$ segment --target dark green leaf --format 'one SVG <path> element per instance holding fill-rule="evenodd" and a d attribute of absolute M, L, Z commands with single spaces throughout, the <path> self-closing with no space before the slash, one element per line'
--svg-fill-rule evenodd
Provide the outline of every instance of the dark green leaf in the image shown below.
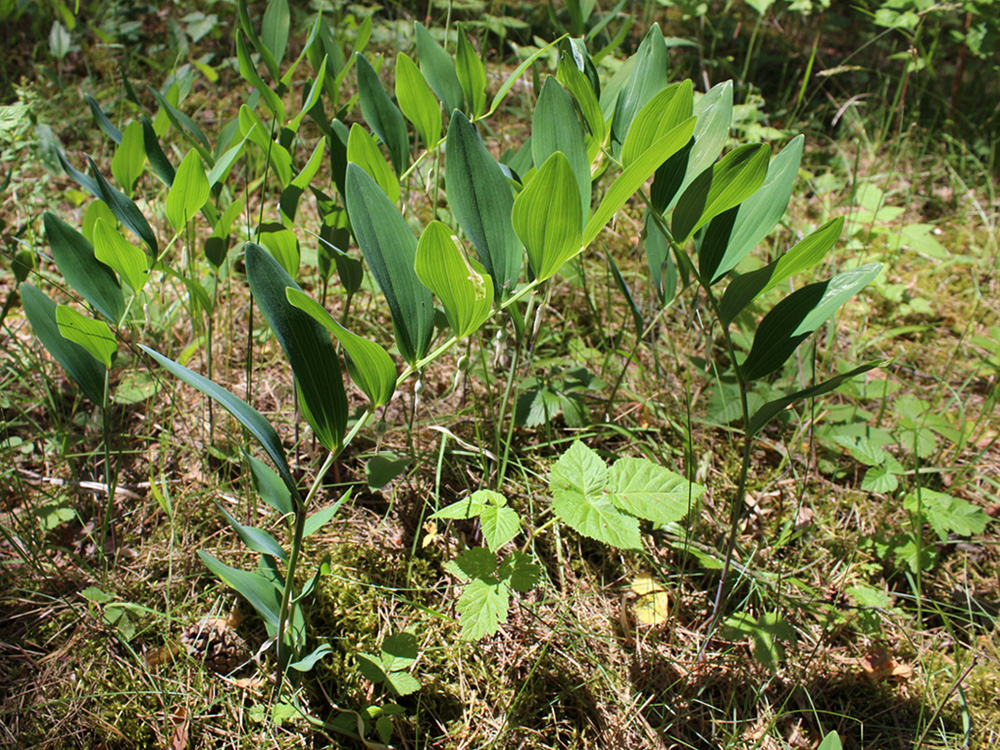
<path fill-rule="evenodd" d="M 401 175 L 406 169 L 409 163 L 409 136 L 405 120 L 399 110 L 383 88 L 374 69 L 364 56 L 359 54 L 356 58 L 358 86 L 362 113 L 366 122 L 388 149 L 396 174 Z"/>
<path fill-rule="evenodd" d="M 287 0 L 269 0 L 268 4 L 263 17 L 262 26 L 261 41 L 271 53 L 275 62 L 279 68 L 284 56 L 288 42 L 290 23 L 290 14 Z"/>
<path fill-rule="evenodd" d="M 123 137 L 123 133 L 114 125 L 103 111 L 98 103 L 90 94 L 86 94 L 85 97 L 95 120 L 102 131 L 116 144 L 121 144 Z"/>
<path fill-rule="evenodd" d="M 428 30 L 418 22 L 415 26 L 416 32 L 416 42 L 419 58 L 419 65 L 431 88 L 442 102 L 449 113 L 456 109 L 462 109 L 464 103 L 461 83 L 458 78 L 453 59 L 434 39 Z"/>
<path fill-rule="evenodd" d="M 294 507 L 291 494 L 279 476 L 263 462 L 248 453 L 245 456 L 251 469 L 253 485 L 259 496 L 273 508 L 284 516 L 288 516 L 294 512 Z"/>
<path fill-rule="evenodd" d="M 78 293 L 109 321 L 116 324 L 120 321 L 125 311 L 124 298 L 119 282 L 112 270 L 97 259 L 93 247 L 85 237 L 53 213 L 47 212 L 43 215 L 43 223 L 54 261 L 70 287 Z"/>
<path fill-rule="evenodd" d="M 617 141 L 624 143 L 631 124 L 637 113 L 659 92 L 668 85 L 666 50 L 663 35 L 658 23 L 654 23 L 640 45 L 634 57 L 630 77 L 618 97 L 612 122 L 612 133 Z"/>
<path fill-rule="evenodd" d="M 225 507 L 216 502 L 216 504 L 226 520 L 249 549 L 258 553 L 272 556 L 283 561 L 287 561 L 287 555 L 279 543 L 267 532 L 258 528 L 242 524 L 233 517 Z"/>
<path fill-rule="evenodd" d="M 94 183 L 97 189 L 94 194 L 108 205 L 115 217 L 145 242 L 154 255 L 159 251 L 155 235 L 147 221 L 134 202 L 111 185 L 98 170 L 96 165 L 88 156 L 88 161 L 94 176 Z"/>
<path fill-rule="evenodd" d="M 204 564 L 227 585 L 242 595 L 266 622 L 269 632 L 275 632 L 279 624 L 282 591 L 274 583 L 261 575 L 238 569 L 223 563 L 204 550 L 198 550 L 198 554 Z"/>
<path fill-rule="evenodd" d="M 591 190 L 591 171 L 583 136 L 572 100 L 553 75 L 548 76 L 543 85 L 536 104 L 532 122 L 531 151 L 534 164 L 539 169 L 554 152 L 563 152 L 578 186 L 583 220 L 589 217 Z"/>
<path fill-rule="evenodd" d="M 412 460 L 407 457 L 398 457 L 394 454 L 388 453 L 374 456 L 365 464 L 365 473 L 368 486 L 371 491 L 378 491 L 387 485 L 394 479 L 405 472 Z"/>

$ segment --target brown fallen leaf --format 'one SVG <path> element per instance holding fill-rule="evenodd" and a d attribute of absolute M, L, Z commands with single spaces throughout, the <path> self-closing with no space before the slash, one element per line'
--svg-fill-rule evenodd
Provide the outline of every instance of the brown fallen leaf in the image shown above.
<path fill-rule="evenodd" d="M 187 750 L 189 739 L 190 716 L 185 706 L 180 706 L 173 714 L 171 718 L 174 725 L 174 729 L 171 735 L 168 747 L 171 750 Z"/>
<path fill-rule="evenodd" d="M 878 647 L 869 651 L 859 662 L 867 677 L 876 682 L 880 682 L 891 677 L 895 677 L 905 681 L 912 677 L 912 668 L 908 665 L 896 662 L 888 650 L 882 647 Z"/>

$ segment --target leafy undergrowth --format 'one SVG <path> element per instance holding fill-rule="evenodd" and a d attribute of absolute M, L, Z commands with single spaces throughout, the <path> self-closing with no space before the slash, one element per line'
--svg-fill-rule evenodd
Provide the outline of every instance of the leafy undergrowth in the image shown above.
<path fill-rule="evenodd" d="M 157 370 L 133 367 L 109 412 L 120 485 L 108 502 L 101 413 L 44 354 L 15 300 L 4 320 L 0 392 L 3 422 L 0 725 L 10 747 L 249 747 L 608 748 L 813 748 L 834 729 L 846 748 L 991 747 L 1000 742 L 1000 675 L 995 628 L 1000 601 L 995 516 L 1000 512 L 997 383 L 1000 355 L 995 197 L 989 173 L 934 169 L 944 157 L 914 131 L 887 145 L 873 145 L 853 119 L 830 148 L 808 141 L 801 176 L 809 189 L 793 198 L 786 225 L 812 231 L 834 216 L 848 216 L 836 267 L 881 261 L 886 269 L 861 300 L 848 305 L 816 349 L 804 346 L 789 366 L 754 387 L 759 404 L 873 358 L 893 361 L 823 398 L 783 412 L 757 442 L 723 610 L 713 617 L 740 463 L 736 385 L 718 376 L 729 354 L 704 319 L 704 298 L 680 297 L 655 322 L 638 207 L 629 207 L 602 238 L 649 329 L 641 332 L 606 260 L 592 250 L 551 286 L 540 310 L 531 360 L 520 361 L 507 334 L 490 323 L 467 350 L 448 355 L 394 395 L 377 430 L 367 430 L 321 477 L 317 508 L 352 494 L 334 518 L 306 539 L 299 584 L 325 569 L 307 610 L 310 639 L 329 648 L 302 681 L 301 701 L 313 720 L 274 698 L 274 651 L 261 618 L 202 564 L 199 549 L 238 569 L 258 565 L 221 514 L 284 538 L 277 510 L 257 499 L 240 426 L 196 392 Z M 295 411 L 292 375 L 274 338 L 252 309 L 240 268 L 215 311 L 223 334 L 208 343 L 186 315 L 184 286 L 166 279 L 146 312 L 163 350 L 186 351 L 190 368 L 207 367 L 206 346 L 212 345 L 213 380 L 246 397 L 277 426 L 297 481 L 310 485 L 324 453 Z M 623 458 L 646 459 L 706 488 L 670 523 L 642 524 L 641 550 L 618 551 L 555 522 L 550 470 L 579 441 L 610 467 Z M 80 225 L 82 196 L 66 180 L 28 162 L 17 166 L 24 187 L 4 195 L 5 239 L 43 245 L 40 213 L 57 204 Z M 529 552 L 538 565 L 526 587 L 495 565 L 468 584 L 455 560 L 470 549 L 497 551 L 484 512 L 433 514 L 487 486 L 497 489 L 492 518 L 506 507 L 524 522 L 496 546 L 508 557 Z M 99 154 L 85 106 L 40 80 L 26 91 L 40 121 L 64 122 L 63 146 Z M 181 640 L 207 618 L 223 619 L 239 638 L 235 668 L 220 674 Z M 469 640 L 462 599 L 478 579 L 503 588 L 509 610 Z M 353 302 L 361 334 L 374 339 L 393 326 L 371 281 L 365 281 Z M 230 117 L 240 104 L 220 87 L 205 87 L 190 103 Z M 529 95 L 521 92 L 501 120 L 505 138 L 521 141 Z M 307 258 L 301 286 L 318 298 L 323 286 Z M 783 227 L 770 242 L 782 250 L 800 239 Z M 762 266 L 773 247 L 761 247 L 740 270 Z M 348 402 L 355 417 L 367 401 L 352 385 Z M 410 210 L 426 219 L 431 206 L 417 194 Z M 329 308 L 339 314 L 345 301 L 332 293 Z M 305 227 L 319 229 L 305 204 Z M 513 393 L 501 398 L 512 367 Z M 1 293 L 14 294 L 5 271 Z"/>

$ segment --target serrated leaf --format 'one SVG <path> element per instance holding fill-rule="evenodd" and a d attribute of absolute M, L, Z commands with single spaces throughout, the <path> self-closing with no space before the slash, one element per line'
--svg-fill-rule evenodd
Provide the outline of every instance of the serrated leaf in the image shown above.
<path fill-rule="evenodd" d="M 577 182 L 570 164 L 563 152 L 555 151 L 544 163 L 514 201 L 512 213 L 512 222 L 515 231 L 527 249 L 530 266 L 537 280 L 549 279 L 571 258 L 579 252 L 582 238 L 583 216 Z"/>
<path fill-rule="evenodd" d="M 419 644 L 415 635 L 409 632 L 403 631 L 388 636 L 383 642 L 381 648 L 381 662 L 386 672 L 395 672 L 408 669 L 414 664 L 419 654 Z"/>
<path fill-rule="evenodd" d="M 681 475 L 645 459 L 624 457 L 617 460 L 608 473 L 607 489 L 612 503 L 618 508 L 640 518 L 651 521 L 656 524 L 665 524 L 680 520 L 686 516 L 691 506 L 704 492 L 705 487 L 689 482 Z"/>
<path fill-rule="evenodd" d="M 469 120 L 460 112 L 454 112 L 447 133 L 445 167 L 447 192 L 452 211 L 460 226 L 473 242 L 487 273 L 493 280 L 496 296 L 501 298 L 512 291 L 517 282 L 522 262 L 522 248 L 512 225 L 511 216 L 514 200 L 510 186 L 499 165 L 486 149 Z"/>
<path fill-rule="evenodd" d="M 498 577 L 509 584 L 511 588 L 521 593 L 527 593 L 537 584 L 541 577 L 541 567 L 526 553 L 516 549 L 508 555 L 501 563 L 498 569 Z"/>
<path fill-rule="evenodd" d="M 404 219 L 371 177 L 355 164 L 348 164 L 346 179 L 346 204 L 356 238 L 371 271 L 386 298 L 394 324 L 397 347 L 405 360 L 412 364 L 424 356 L 429 346 L 434 322 L 434 308 L 431 293 L 420 281 L 414 269 L 417 241 Z"/>
<path fill-rule="evenodd" d="M 210 195 L 210 188 L 199 153 L 192 149 L 187 154 L 178 168 L 175 177 L 168 194 L 165 211 L 168 219 L 175 230 L 179 232 L 192 220 L 206 203 Z"/>
<path fill-rule="evenodd" d="M 622 513 L 608 499 L 598 496 L 589 496 L 572 489 L 553 490 L 553 511 L 558 518 L 582 535 L 621 549 L 641 549 L 642 545 L 639 533 L 639 522 L 635 517 Z"/>
<path fill-rule="evenodd" d="M 94 253 L 96 258 L 113 269 L 127 282 L 134 292 L 138 292 L 145 286 L 148 276 L 148 256 L 141 250 L 130 243 L 113 227 L 102 218 L 98 218 L 94 226 Z"/>
<path fill-rule="evenodd" d="M 198 555 L 209 570 L 227 585 L 242 595 L 248 601 L 267 623 L 269 632 L 273 632 L 278 628 L 281 604 L 281 589 L 270 580 L 259 574 L 237 569 L 222 562 L 204 550 L 198 550 Z"/>
<path fill-rule="evenodd" d="M 927 489 L 908 493 L 904 501 L 904 506 L 909 512 L 922 515 L 941 539 L 947 539 L 949 532 L 962 536 L 969 536 L 982 533 L 991 519 L 981 508 L 962 499 L 953 497 L 947 494 Z"/>
<path fill-rule="evenodd" d="M 299 289 L 296 283 L 264 248 L 254 243 L 247 243 L 245 252 L 247 278 L 255 300 L 287 357 L 296 381 L 299 400 L 303 415 L 324 447 L 333 452 L 339 452 L 346 430 L 348 406 L 342 380 L 338 356 L 323 328 L 308 314 L 290 304 L 285 291 L 288 287 Z"/>
<path fill-rule="evenodd" d="M 766 177 L 771 149 L 765 144 L 744 144 L 731 151 L 717 163 L 703 171 L 686 189 L 679 200 L 673 214 L 671 227 L 673 236 L 679 245 L 684 245 L 695 232 L 716 216 L 742 203 L 762 185 Z"/>
<path fill-rule="evenodd" d="M 387 676 L 386 682 L 392 690 L 398 696 L 402 696 L 409 695 L 417 691 L 421 688 L 420 682 L 408 672 L 389 672 Z"/>
<path fill-rule="evenodd" d="M 364 56 L 357 54 L 356 61 L 358 87 L 363 117 L 370 128 L 382 141 L 389 151 L 395 173 L 400 176 L 407 168 L 409 161 L 409 136 L 403 116 L 382 87 L 377 74 Z"/>
<path fill-rule="evenodd" d="M 371 408 L 376 409 L 388 403 L 395 389 L 397 372 L 391 357 L 382 347 L 353 333 L 338 322 L 317 302 L 300 290 L 289 287 L 285 290 L 288 301 L 295 307 L 304 311 L 334 335 L 344 348 L 347 369 L 351 378 L 371 401 Z"/>
<path fill-rule="evenodd" d="M 461 638 L 465 640 L 478 640 L 488 635 L 495 635 L 500 624 L 506 621 L 509 607 L 509 591 L 505 583 L 489 583 L 478 578 L 471 581 L 464 589 L 457 603 L 457 609 L 460 615 Z"/>
<path fill-rule="evenodd" d="M 112 368 L 112 357 L 117 351 L 117 341 L 114 335 L 106 323 L 85 316 L 73 308 L 65 305 L 60 305 L 56 307 L 55 317 L 60 334 L 65 338 L 76 343 L 85 349 L 108 369 Z"/>
<path fill-rule="evenodd" d="M 870 441 L 867 437 L 857 436 L 835 435 L 833 440 L 849 451 L 854 459 L 867 466 L 875 466 L 885 463 L 890 455 L 882 447 Z"/>
<path fill-rule="evenodd" d="M 456 337 L 463 338 L 477 331 L 492 313 L 495 292 L 493 283 L 482 264 L 467 257 L 459 239 L 447 226 L 438 221 L 432 221 L 422 232 L 417 248 L 414 267 L 419 280 L 440 299 L 451 327 Z"/>
<path fill-rule="evenodd" d="M 222 406 L 254 436 L 274 463 L 293 498 L 298 496 L 298 491 L 294 480 L 291 476 L 280 439 L 272 426 L 259 412 L 230 392 L 197 373 L 173 361 L 152 349 L 140 344 L 140 348 L 176 377 L 210 397 Z"/>
<path fill-rule="evenodd" d="M 549 483 L 550 490 L 574 490 L 585 495 L 598 495 L 603 491 L 607 483 L 608 469 L 603 460 L 592 450 L 579 441 L 575 441 L 553 466 L 550 472 Z"/>
<path fill-rule="evenodd" d="M 425 145 L 429 149 L 436 145 L 441 136 L 442 124 L 441 108 L 426 80 L 415 63 L 404 53 L 400 52 L 397 56 L 395 69 L 396 73 L 396 82 L 395 89 L 397 101 L 404 116 L 415 126 Z"/>
<path fill-rule="evenodd" d="M 495 506 L 500 507 L 506 504 L 506 499 L 500 494 L 490 490 L 479 490 L 464 498 L 448 505 L 435 512 L 431 517 L 435 519 L 468 519 L 480 516 L 484 509 L 491 503 Z"/>
<path fill-rule="evenodd" d="M 483 538 L 490 550 L 496 552 L 515 537 L 520 529 L 520 519 L 516 511 L 508 507 L 499 507 L 487 504 L 479 515 L 482 528 Z"/>
<path fill-rule="evenodd" d="M 50 354 L 69 374 L 92 403 L 102 406 L 104 399 L 104 388 L 107 371 L 98 360 L 83 347 L 66 338 L 60 333 L 56 317 L 57 304 L 42 292 L 30 284 L 22 283 L 19 288 L 23 308 L 35 335 Z"/>
<path fill-rule="evenodd" d="M 826 281 L 808 285 L 797 290 L 781 301 L 762 319 L 756 331 L 750 353 L 741 367 L 743 377 L 749 381 L 761 378 L 780 368 L 801 342 L 833 315 L 836 310 L 877 276 L 881 269 L 881 264 L 873 263 L 846 271 Z"/>
<path fill-rule="evenodd" d="M 497 571 L 497 561 L 494 553 L 484 547 L 475 547 L 465 551 L 448 564 L 448 569 L 461 580 L 466 581 L 473 579 L 491 579 Z"/>
<path fill-rule="evenodd" d="M 124 297 L 115 274 L 95 257 L 94 249 L 84 236 L 54 214 L 47 212 L 43 216 L 44 229 L 56 265 L 71 288 L 77 292 L 101 314 L 111 322 L 118 323 L 124 313 Z"/>

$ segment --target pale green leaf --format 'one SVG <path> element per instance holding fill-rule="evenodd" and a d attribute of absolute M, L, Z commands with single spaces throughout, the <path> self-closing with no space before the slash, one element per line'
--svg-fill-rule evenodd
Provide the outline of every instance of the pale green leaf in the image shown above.
<path fill-rule="evenodd" d="M 148 276 L 148 256 L 141 250 L 130 243 L 111 225 L 102 218 L 98 218 L 94 227 L 94 250 L 96 258 L 116 271 L 136 293 L 145 286 Z"/>
<path fill-rule="evenodd" d="M 485 109 L 486 101 L 486 74 L 484 66 L 468 39 L 464 29 L 460 27 L 458 38 L 458 46 L 456 54 L 456 71 L 463 90 L 464 97 L 471 120 L 480 117 Z"/>
<path fill-rule="evenodd" d="M 395 89 L 397 101 L 404 115 L 414 125 L 428 149 L 436 145 L 441 136 L 442 124 L 441 107 L 417 65 L 404 53 L 400 52 L 397 56 L 396 65 L 396 82 Z"/>
<path fill-rule="evenodd" d="M 55 317 L 59 331 L 63 337 L 81 346 L 103 364 L 105 368 L 110 369 L 112 365 L 112 358 L 117 350 L 117 341 L 114 335 L 106 323 L 85 316 L 73 308 L 65 305 L 59 305 L 56 309 Z"/>
<path fill-rule="evenodd" d="M 636 115 L 621 150 L 621 162 L 624 167 L 628 167 L 659 138 L 692 116 L 693 110 L 693 85 L 690 80 L 666 87 L 650 99 Z"/>
<path fill-rule="evenodd" d="M 54 214 L 47 211 L 43 216 L 43 223 L 53 259 L 69 286 L 78 293 L 100 313 L 111 322 L 118 323 L 125 312 L 124 297 L 117 278 L 110 268 L 96 258 L 92 245 L 78 232 Z"/>
<path fill-rule="evenodd" d="M 907 511 L 922 516 L 941 539 L 947 539 L 949 532 L 965 537 L 983 533 L 991 519 L 982 508 L 967 501 L 947 494 L 927 489 L 922 489 L 908 494 L 903 503 Z"/>
<path fill-rule="evenodd" d="M 500 507 L 493 505 L 485 505 L 479 516 L 482 527 L 483 538 L 490 550 L 496 552 L 515 537 L 520 529 L 520 519 L 515 510 L 505 506 Z"/>
<path fill-rule="evenodd" d="M 624 457 L 617 460 L 609 471 L 608 486 L 611 502 L 620 509 L 640 518 L 651 521 L 656 524 L 665 524 L 680 520 L 686 516 L 692 505 L 704 492 L 705 487 L 689 482 L 681 475 L 645 459 Z"/>
<path fill-rule="evenodd" d="M 509 604 L 509 591 L 506 584 L 489 582 L 476 578 L 465 587 L 457 603 L 457 609 L 460 615 L 461 637 L 465 640 L 478 640 L 488 635 L 495 635 L 500 624 L 506 621 Z"/>
<path fill-rule="evenodd" d="M 354 123 L 351 127 L 347 148 L 347 158 L 350 163 L 356 163 L 372 177 L 393 204 L 398 204 L 400 195 L 400 184 L 388 163 L 383 156 L 377 145 L 375 138 L 367 133 L 361 125 Z"/>
<path fill-rule="evenodd" d="M 118 183 L 123 189 L 126 195 L 131 195 L 136 182 L 142 174 L 145 161 L 145 154 L 143 130 L 141 121 L 135 120 L 126 127 L 112 160 L 112 173 Z"/>
<path fill-rule="evenodd" d="M 209 198 L 210 188 L 198 151 L 190 150 L 178 168 L 167 197 L 166 206 L 166 215 L 176 232 L 180 232 L 186 225 L 201 209 Z"/>
<path fill-rule="evenodd" d="M 514 201 L 512 216 L 514 229 L 526 248 L 531 269 L 537 279 L 544 280 L 554 275 L 566 261 L 575 256 L 581 248 L 583 218 L 577 181 L 570 163 L 561 151 L 555 151 L 542 165 Z"/>

